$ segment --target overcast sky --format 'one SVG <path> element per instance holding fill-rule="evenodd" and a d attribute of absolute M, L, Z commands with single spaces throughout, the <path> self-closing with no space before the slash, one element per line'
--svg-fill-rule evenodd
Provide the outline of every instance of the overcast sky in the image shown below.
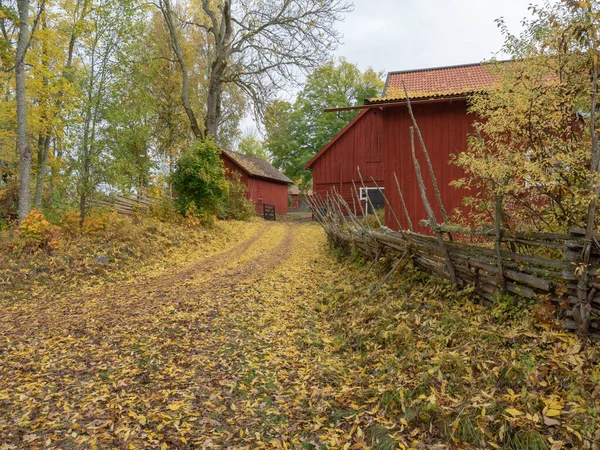
<path fill-rule="evenodd" d="M 363 70 L 369 67 L 384 72 L 473 63 L 494 57 L 507 57 L 498 53 L 504 41 L 495 20 L 503 17 L 511 32 L 517 34 L 522 30 L 521 23 L 524 18 L 531 17 L 528 8 L 530 4 L 542 4 L 540 0 L 354 0 L 355 9 L 336 26 L 343 35 L 343 44 L 336 50 L 336 55 L 356 64 Z M 248 131 L 256 128 L 251 118 L 245 118 L 242 124 L 242 130 Z"/>
<path fill-rule="evenodd" d="M 520 32 L 522 19 L 530 16 L 528 8 L 531 3 L 539 5 L 540 1 L 513 0 L 355 0 L 355 9 L 337 27 L 344 36 L 343 43 L 336 53 L 364 69 L 369 66 L 376 70 L 393 71 L 471 63 L 489 59 L 499 51 L 503 43 L 502 35 L 495 22 L 500 17 L 504 18 L 512 33 Z"/>

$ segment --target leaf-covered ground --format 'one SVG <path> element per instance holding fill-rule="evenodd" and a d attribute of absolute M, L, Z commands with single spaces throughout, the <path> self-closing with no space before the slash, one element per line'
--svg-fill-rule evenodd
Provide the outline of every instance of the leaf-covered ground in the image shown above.
<path fill-rule="evenodd" d="M 221 225 L 194 248 L 182 248 L 164 263 L 135 273 L 133 279 L 81 285 L 55 295 L 51 283 L 39 285 L 20 301 L 3 301 L 0 328 L 0 448 L 394 448 L 598 448 L 600 376 L 597 362 L 599 346 L 560 331 L 541 307 L 529 313 L 507 301 L 491 309 L 479 305 L 410 271 L 400 275 L 368 302 L 368 290 L 381 278 L 383 267 L 366 273 L 367 263 L 338 262 L 316 224 L 253 222 Z"/>

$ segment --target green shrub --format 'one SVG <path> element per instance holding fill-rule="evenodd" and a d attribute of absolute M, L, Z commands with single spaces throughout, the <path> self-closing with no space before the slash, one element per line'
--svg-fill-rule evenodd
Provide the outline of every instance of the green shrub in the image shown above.
<path fill-rule="evenodd" d="M 150 208 L 148 215 L 152 218 L 154 218 L 162 222 L 174 222 L 178 223 L 182 216 L 178 213 L 176 205 L 175 200 L 167 196 L 163 196 L 158 201 L 153 203 Z"/>
<path fill-rule="evenodd" d="M 223 208 L 220 216 L 225 219 L 248 220 L 255 214 L 255 208 L 253 202 L 247 198 L 248 187 L 240 181 L 241 177 L 239 173 L 233 173 L 233 179 L 228 181 L 229 187 L 229 194 L 223 205 Z"/>
<path fill-rule="evenodd" d="M 229 186 L 225 176 L 225 170 L 220 157 L 220 151 L 213 140 L 194 140 L 178 160 L 171 178 L 173 188 L 177 195 L 177 208 L 180 214 L 184 215 L 189 214 L 190 207 L 193 203 L 194 214 L 199 217 L 213 216 L 218 213 L 227 197 Z"/>

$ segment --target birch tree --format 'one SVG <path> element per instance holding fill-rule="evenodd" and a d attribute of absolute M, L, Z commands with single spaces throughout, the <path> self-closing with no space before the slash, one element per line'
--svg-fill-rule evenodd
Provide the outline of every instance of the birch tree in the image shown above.
<path fill-rule="evenodd" d="M 26 76 L 26 56 L 30 43 L 30 0 L 17 0 L 16 5 L 3 5 L 0 1 L 0 28 L 3 40 L 0 47 L 3 63 L 5 71 L 14 71 L 15 81 L 16 116 L 16 148 L 19 159 L 19 196 L 18 217 L 21 222 L 31 210 L 31 187 L 32 149 L 27 140 L 27 117 Z M 42 1 L 39 8 L 39 12 L 34 22 L 33 30 L 46 3 Z M 13 41 L 16 34 L 16 43 Z"/>

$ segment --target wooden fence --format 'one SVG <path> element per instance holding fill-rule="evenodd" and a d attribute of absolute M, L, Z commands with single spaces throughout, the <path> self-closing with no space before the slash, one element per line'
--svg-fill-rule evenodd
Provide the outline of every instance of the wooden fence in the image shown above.
<path fill-rule="evenodd" d="M 401 256 L 381 284 L 402 264 L 412 260 L 414 266 L 460 287 L 472 286 L 481 298 L 493 302 L 501 295 L 507 294 L 534 301 L 548 300 L 556 304 L 563 315 L 566 328 L 600 339 L 600 234 L 594 231 L 597 200 L 600 195 L 600 181 L 594 188 L 594 196 L 589 206 L 585 229 L 571 228 L 568 233 L 520 232 L 502 229 L 502 199 L 496 196 L 495 223 L 486 230 L 474 231 L 451 225 L 448 221 L 429 156 L 408 100 L 407 105 L 413 124 L 410 130 L 412 156 L 417 182 L 416 188 L 419 192 L 428 217 L 419 223 L 432 229 L 433 236 L 413 232 L 411 220 L 405 206 L 404 209 L 409 230 L 392 231 L 379 222 L 377 215 L 372 216 L 378 223 L 377 227 L 370 226 L 369 221 L 357 216 L 335 188 L 324 198 L 314 196 L 310 198 L 310 207 L 314 216 L 321 224 L 332 241 L 342 247 L 353 245 L 375 260 L 385 253 L 396 253 Z M 415 129 L 429 170 L 437 205 L 444 222 L 439 224 L 425 189 L 423 174 L 416 156 L 414 135 Z M 389 212 L 400 228 L 400 222 L 385 195 L 380 189 Z M 404 206 L 404 197 L 396 177 L 397 192 Z M 593 143 L 597 147 L 596 131 L 592 126 Z M 353 194 L 356 200 L 361 198 L 355 185 Z M 358 176 L 364 189 L 365 185 L 358 169 Z M 598 148 L 592 148 L 592 154 L 598 154 Z M 470 239 L 459 239 L 466 234 Z"/>
<path fill-rule="evenodd" d="M 148 211 L 153 204 L 160 201 L 160 198 L 146 195 L 135 195 L 128 196 L 120 194 L 113 194 L 101 200 L 94 200 L 93 204 L 97 206 L 105 206 L 114 208 L 117 213 L 125 215 L 132 215 L 134 211 L 148 212 Z"/>
<path fill-rule="evenodd" d="M 596 338 L 600 338 L 600 301 L 600 252 L 596 246 L 592 252 L 588 299 L 590 320 L 585 328 L 578 327 L 573 308 L 578 302 L 577 285 L 579 278 L 577 271 L 579 260 L 585 241 L 585 229 L 571 229 L 569 234 L 549 233 L 512 233 L 507 231 L 501 238 L 499 255 L 495 248 L 496 235 L 481 233 L 481 243 L 471 244 L 449 239 L 450 234 L 446 232 L 442 247 L 436 237 L 408 231 L 392 231 L 384 227 L 371 229 L 365 220 L 352 216 L 340 208 L 332 197 L 326 199 L 312 199 L 311 206 L 314 214 L 334 243 L 340 247 L 355 246 L 370 258 L 378 258 L 384 255 L 395 254 L 404 262 L 412 261 L 414 266 L 438 278 L 453 282 L 451 274 L 454 273 L 455 283 L 462 288 L 473 286 L 477 295 L 491 302 L 504 293 L 525 299 L 540 301 L 547 300 L 555 303 L 564 316 L 566 328 L 587 333 Z"/>

